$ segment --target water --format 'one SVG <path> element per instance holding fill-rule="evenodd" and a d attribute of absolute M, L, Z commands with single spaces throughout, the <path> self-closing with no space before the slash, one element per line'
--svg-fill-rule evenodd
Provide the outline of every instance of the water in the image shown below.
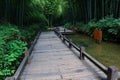
<path fill-rule="evenodd" d="M 88 53 L 96 59 L 103 64 L 108 67 L 109 66 L 113 66 L 113 65 L 118 67 L 120 71 L 120 44 L 118 44 L 107 42 L 103 42 L 99 44 L 92 38 L 83 34 L 76 34 L 74 35 L 67 35 L 67 36 L 70 40 L 71 38 L 73 42 L 78 46 L 84 46 L 86 48 L 86 52 Z"/>

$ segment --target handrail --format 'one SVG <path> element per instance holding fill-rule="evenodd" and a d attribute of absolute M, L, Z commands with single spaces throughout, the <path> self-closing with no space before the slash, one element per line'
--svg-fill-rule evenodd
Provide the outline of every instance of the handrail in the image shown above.
<path fill-rule="evenodd" d="M 116 79 L 120 78 L 120 72 L 118 72 L 118 68 L 114 66 L 107 67 L 102 64 L 101 63 L 91 56 L 86 52 L 84 52 L 86 51 L 81 48 L 83 47 L 80 48 L 73 43 L 72 41 L 68 39 L 59 32 L 60 31 L 54 30 L 55 32 L 60 38 L 61 39 L 62 39 L 64 43 L 65 41 L 68 42 L 70 48 L 71 46 L 74 47 L 78 52 L 79 50 L 80 55 L 80 59 L 83 60 L 84 60 L 84 56 L 85 57 L 89 60 L 95 65 L 102 71 L 107 75 L 107 80 L 118 80 Z"/>
<path fill-rule="evenodd" d="M 29 51 L 25 51 L 25 56 L 22 61 L 20 65 L 15 73 L 12 77 L 8 77 L 4 80 L 19 80 L 19 78 L 21 74 L 21 73 L 23 70 L 28 60 L 30 55 L 31 55 L 33 49 L 38 39 L 41 32 L 38 32 L 38 33 L 34 40 L 32 44 L 28 50 Z"/>
<path fill-rule="evenodd" d="M 86 53 L 84 50 L 83 55 L 86 57 L 93 63 L 106 74 L 108 74 L 107 69 L 107 67 L 102 64 L 95 59 L 87 53 Z"/>
<path fill-rule="evenodd" d="M 118 72 L 118 78 L 120 78 L 120 72 Z"/>
<path fill-rule="evenodd" d="M 84 51 L 82 52 L 83 56 L 84 56 L 94 63 L 97 67 L 99 67 L 106 75 L 107 73 L 107 67 L 106 67 L 95 59 Z M 59 34 L 63 39 L 64 37 L 64 41 L 65 40 L 69 43 L 71 43 L 71 46 L 75 48 L 77 51 L 81 52 L 81 49 L 68 39 L 59 32 L 56 31 L 58 35 Z M 81 53 L 80 52 L 80 54 L 81 54 Z"/>

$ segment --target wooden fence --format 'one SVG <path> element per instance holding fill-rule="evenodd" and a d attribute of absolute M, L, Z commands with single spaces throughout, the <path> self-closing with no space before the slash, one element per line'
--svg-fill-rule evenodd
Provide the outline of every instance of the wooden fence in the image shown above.
<path fill-rule="evenodd" d="M 19 78 L 24 68 L 29 61 L 29 58 L 36 43 L 39 37 L 40 33 L 39 31 L 33 42 L 29 49 L 29 50 L 24 52 L 25 54 L 25 55 L 20 65 L 15 73 L 12 77 L 8 77 L 4 80 L 19 80 Z"/>
<path fill-rule="evenodd" d="M 116 79 L 120 78 L 120 72 L 118 72 L 118 68 L 115 66 L 111 66 L 107 67 L 102 64 L 94 58 L 91 56 L 86 52 L 84 47 L 80 47 L 80 48 L 74 44 L 71 40 L 68 39 L 57 30 L 55 28 L 55 32 L 58 36 L 65 44 L 66 41 L 69 45 L 68 44 L 69 48 L 73 47 L 74 48 L 78 51 L 79 51 L 80 55 L 79 58 L 80 56 L 80 60 L 85 60 L 85 57 L 89 60 L 95 65 L 102 71 L 107 75 L 107 80 L 118 80 Z"/>

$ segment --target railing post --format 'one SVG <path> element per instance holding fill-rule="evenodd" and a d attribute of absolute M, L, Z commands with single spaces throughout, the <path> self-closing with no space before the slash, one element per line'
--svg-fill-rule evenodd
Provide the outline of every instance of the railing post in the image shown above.
<path fill-rule="evenodd" d="M 108 69 L 107 80 L 117 80 L 118 74 L 118 68 L 115 66 L 112 66 L 108 67 Z"/>
<path fill-rule="evenodd" d="M 83 52 L 85 51 L 85 47 L 80 47 L 80 59 L 83 60 L 84 60 L 84 53 Z"/>
<path fill-rule="evenodd" d="M 120 79 L 120 72 L 118 72 L 118 79 Z"/>
<path fill-rule="evenodd" d="M 66 32 L 66 29 L 64 27 L 64 32 Z"/>
<path fill-rule="evenodd" d="M 72 39 L 70 39 L 69 42 L 69 48 L 73 47 L 72 46 L 71 41 L 72 43 Z"/>
<path fill-rule="evenodd" d="M 59 31 L 59 28 L 57 26 L 56 30 Z"/>
<path fill-rule="evenodd" d="M 28 50 L 24 52 L 26 57 L 27 56 L 28 56 L 27 63 L 28 65 L 30 62 L 30 60 L 29 55 L 30 55 Z"/>
<path fill-rule="evenodd" d="M 65 41 L 65 36 L 63 36 L 63 44 Z"/>
<path fill-rule="evenodd" d="M 59 34 L 60 39 L 61 39 L 61 35 Z"/>

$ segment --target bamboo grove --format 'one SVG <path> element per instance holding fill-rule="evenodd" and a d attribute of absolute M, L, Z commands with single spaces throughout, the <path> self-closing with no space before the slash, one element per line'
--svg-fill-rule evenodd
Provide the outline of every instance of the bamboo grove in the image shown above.
<path fill-rule="evenodd" d="M 93 19 L 98 20 L 107 16 L 111 16 L 115 18 L 119 18 L 120 16 L 120 0 L 1 0 L 0 3 L 0 21 L 1 23 L 8 22 L 16 24 L 20 26 L 31 23 L 31 22 L 28 21 L 33 21 L 41 23 L 41 22 L 47 24 L 63 24 L 68 21 L 72 21 L 74 24 L 77 21 L 81 21 L 86 23 Z"/>
<path fill-rule="evenodd" d="M 119 18 L 120 16 L 120 0 L 83 0 L 78 3 L 81 3 L 77 5 L 79 5 L 79 8 L 81 12 L 80 16 L 81 15 L 86 15 L 81 19 L 86 18 L 84 20 L 87 22 L 93 19 L 94 19 L 98 20 L 106 17 L 107 16 L 111 16 L 115 18 Z"/>
<path fill-rule="evenodd" d="M 24 54 L 23 53 L 29 46 L 33 37 L 38 31 L 39 30 L 45 30 L 49 28 L 47 27 L 51 27 L 63 25 L 68 28 L 73 27 L 70 29 L 76 29 L 81 31 L 88 34 L 86 35 L 93 36 L 93 33 L 94 29 L 101 29 L 103 32 L 103 40 L 106 41 L 111 41 L 115 42 L 120 43 L 120 0 L 0 0 L 0 80 L 4 80 L 6 77 L 11 76 L 14 74 L 22 59 Z"/>

